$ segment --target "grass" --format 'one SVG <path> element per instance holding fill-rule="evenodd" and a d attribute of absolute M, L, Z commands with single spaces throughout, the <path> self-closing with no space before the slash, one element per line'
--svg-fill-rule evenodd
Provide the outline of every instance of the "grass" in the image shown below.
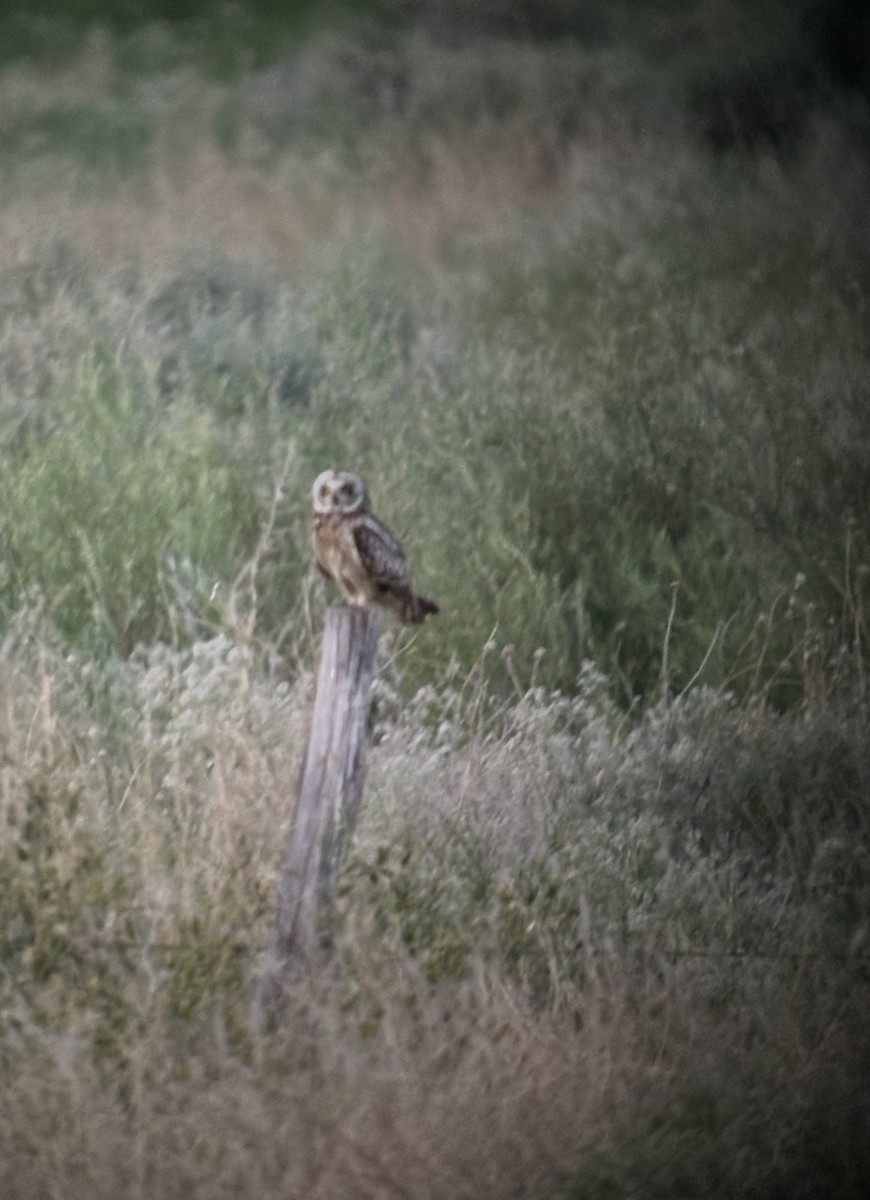
<path fill-rule="evenodd" d="M 3 1182 L 8 1196 L 50 1195 L 63 1177 L 65 1194 L 219 1195 L 254 1184 L 270 1195 L 613 1195 L 644 1186 L 654 1195 L 762 1192 L 828 1185 L 855 1196 L 866 1179 L 866 1045 L 868 860 L 866 719 L 855 708 L 781 717 L 703 689 L 627 725 L 594 675 L 572 700 L 538 690 L 497 709 L 480 687 L 420 697 L 399 718 L 384 716 L 370 754 L 366 802 L 341 882 L 334 963 L 301 987 L 283 1023 L 269 1034 L 250 1030 L 246 1017 L 259 951 L 268 938 L 288 795 L 307 724 L 309 681 L 291 687 L 256 675 L 249 655 L 220 637 L 182 652 L 156 646 L 94 681 L 92 663 L 53 653 L 35 618 L 19 627 L 4 672 L 2 1012 L 4 1017 Z M 444 716 L 427 732 L 433 707 Z"/>
<path fill-rule="evenodd" d="M 402 23 L 346 25 L 283 52 L 226 59 L 196 24 L 93 31 L 7 64 L 0 75 L 0 1064 L 0 1193 L 16 1197 L 530 1197 L 864 1196 L 868 1177 L 867 929 L 870 922 L 870 765 L 867 710 L 868 590 L 867 111 L 859 93 L 793 83 L 804 56 L 785 38 L 774 63 L 759 31 L 739 72 L 698 93 L 714 44 L 706 8 L 661 21 L 651 9 L 576 29 L 556 4 L 519 37 L 496 4 L 456 46 L 438 39 L 441 7 Z M 273 917 L 284 833 L 306 732 L 326 588 L 310 569 L 307 506 L 311 479 L 328 464 L 360 471 L 382 516 L 406 538 L 414 577 L 444 614 L 413 634 L 387 626 L 376 685 L 364 807 L 339 880 L 333 959 L 300 984 L 276 1029 L 251 1028 L 250 999 Z M 739 11 L 718 15 L 739 46 Z"/>

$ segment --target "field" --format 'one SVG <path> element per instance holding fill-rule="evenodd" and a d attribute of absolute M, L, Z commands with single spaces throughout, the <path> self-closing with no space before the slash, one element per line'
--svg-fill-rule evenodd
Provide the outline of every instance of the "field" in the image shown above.
<path fill-rule="evenodd" d="M 819 5 L 589 4 L 575 21 L 567 4 L 384 4 L 352 17 L 282 24 L 278 4 L 227 7 L 213 24 L 196 19 L 90 23 L 93 7 L 6 24 L 0 90 L 0 1194 L 5 1198 L 555 1200 L 862 1197 L 870 1181 L 870 722 L 868 686 L 870 575 L 870 118 L 867 96 L 807 34 Z M 271 925 L 329 589 L 310 567 L 309 485 L 327 465 L 359 471 L 381 516 L 406 539 L 416 583 L 443 611 L 412 634 L 388 622 L 382 639 L 363 809 L 340 876 L 331 959 L 299 984 L 275 1029 L 254 1028 L 249 1005 Z"/>

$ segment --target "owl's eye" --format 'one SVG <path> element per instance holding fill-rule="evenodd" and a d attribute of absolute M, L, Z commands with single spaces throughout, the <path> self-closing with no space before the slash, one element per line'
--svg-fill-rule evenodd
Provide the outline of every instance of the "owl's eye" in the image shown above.
<path fill-rule="evenodd" d="M 319 490 L 319 497 L 322 499 L 326 499 L 329 494 L 329 486 L 326 484 L 322 484 Z"/>

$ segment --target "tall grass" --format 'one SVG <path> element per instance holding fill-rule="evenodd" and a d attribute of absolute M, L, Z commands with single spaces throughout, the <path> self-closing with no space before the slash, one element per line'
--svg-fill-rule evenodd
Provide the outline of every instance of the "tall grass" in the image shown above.
<path fill-rule="evenodd" d="M 59 113 L 75 80 L 78 113 L 115 108 L 150 131 L 126 169 L 91 161 L 74 128 L 58 143 L 22 133 L 34 105 L 18 108 L 4 210 L 3 329 L 5 571 L 0 598 L 9 613 L 31 582 L 39 585 L 73 641 L 96 623 L 115 649 L 168 633 L 162 563 L 189 560 L 207 595 L 242 571 L 289 448 L 295 462 L 258 588 L 260 635 L 280 642 L 305 572 L 305 482 L 330 460 L 361 470 L 386 518 L 410 537 L 413 565 L 463 625 L 427 631 L 405 658 L 411 689 L 451 656 L 467 672 L 493 629 L 527 682 L 542 647 L 541 681 L 570 689 L 586 657 L 619 679 L 626 701 L 659 687 L 661 647 L 676 584 L 670 671 L 677 690 L 697 674 L 740 690 L 769 684 L 783 705 L 802 698 L 801 650 L 809 622 L 823 657 L 868 637 L 856 615 L 866 609 L 867 413 L 865 170 L 852 123 L 821 116 L 792 159 L 710 159 L 674 96 L 660 97 L 644 131 L 630 128 L 647 68 L 599 49 L 484 44 L 454 53 L 411 38 L 392 44 L 409 91 L 399 108 L 357 103 L 370 72 L 386 71 L 380 49 L 331 41 L 270 72 L 218 86 L 189 75 L 128 77 L 106 39 L 93 41 L 53 96 L 51 76 L 10 76 L 7 97 L 38 97 L 38 111 Z M 56 411 L 129 481 L 128 503 L 150 486 L 124 543 L 100 548 L 109 500 L 83 485 L 89 466 L 59 448 L 67 435 Z M 483 84 L 483 67 L 504 78 L 514 100 L 503 114 Z M 109 154 L 127 140 L 120 128 L 99 138 Z M 442 69 L 455 73 L 446 97 Z"/>
<path fill-rule="evenodd" d="M 823 659 L 854 643 L 866 654 L 867 504 L 863 465 L 870 441 L 865 398 L 866 353 L 860 315 L 835 290 L 806 298 L 808 330 L 799 348 L 786 325 L 754 347 L 748 332 L 728 330 L 722 313 L 699 312 L 703 289 L 687 282 L 683 290 L 636 276 L 620 285 L 600 266 L 562 264 L 555 276 L 522 268 L 526 283 L 509 316 L 474 315 L 471 338 L 459 320 L 468 301 L 459 281 L 451 315 L 417 270 L 368 242 L 300 294 L 220 259 L 192 261 L 184 278 L 97 287 L 79 264 L 52 280 L 34 313 L 9 316 L 1 530 L 5 565 L 0 596 L 8 614 L 35 584 L 71 641 L 95 637 L 122 653 L 191 622 L 176 611 L 179 563 L 192 590 L 193 628 L 219 619 L 208 599 L 228 588 L 251 554 L 288 449 L 293 459 L 258 589 L 260 636 L 278 644 L 302 589 L 308 558 L 303 514 L 308 483 L 326 461 L 353 467 L 367 478 L 378 510 L 409 539 L 414 572 L 461 621 L 427 630 L 405 659 L 412 684 L 452 657 L 467 671 L 491 633 L 514 647 L 514 665 L 527 683 L 541 648 L 540 680 L 570 689 L 586 657 L 620 679 L 626 698 L 657 688 L 671 600 L 676 595 L 670 674 L 677 690 L 696 675 L 743 690 L 770 684 L 784 704 L 802 697 L 808 631 Z M 59 330 L 43 324 L 73 280 L 83 294 L 63 303 L 69 315 Z M 17 287 L 43 269 L 35 264 L 9 272 Z M 33 359 L 41 327 L 55 360 Z M 538 311 L 528 316 L 519 307 L 532 294 Z"/>
<path fill-rule="evenodd" d="M 454 47 L 437 38 L 449 5 L 435 6 L 411 28 L 374 23 L 217 69 L 218 41 L 193 26 L 92 33 L 0 73 L 0 1192 L 5 1197 L 367 1197 L 864 1196 L 868 1179 L 867 931 L 870 920 L 870 760 L 867 711 L 868 579 L 867 113 L 860 96 L 795 85 L 793 41 L 743 62 L 785 124 L 765 133 L 724 65 L 708 90 L 711 10 L 693 10 L 672 27 L 643 5 L 630 28 L 592 5 L 584 33 L 556 3 L 515 40 L 497 3 L 474 15 L 474 37 Z M 415 581 L 443 610 L 414 635 L 390 626 L 382 639 L 364 806 L 340 876 L 332 959 L 299 985 L 275 1030 L 250 1028 L 249 1003 L 273 916 L 284 831 L 306 733 L 322 609 L 333 597 L 309 566 L 309 482 L 327 464 L 360 471 L 380 513 L 406 540 Z M 739 10 L 716 7 L 730 39 L 740 40 Z"/>

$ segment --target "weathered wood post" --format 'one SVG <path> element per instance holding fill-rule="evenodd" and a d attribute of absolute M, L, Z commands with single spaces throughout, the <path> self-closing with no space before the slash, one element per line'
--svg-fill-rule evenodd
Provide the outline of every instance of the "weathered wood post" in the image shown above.
<path fill-rule="evenodd" d="M 340 854 L 358 808 L 363 789 L 369 694 L 373 678 L 380 628 L 380 611 L 371 607 L 332 606 L 327 611 L 310 733 L 291 820 L 283 871 L 280 882 L 272 944 L 256 986 L 252 1014 L 254 1024 L 260 1027 L 279 1004 L 286 981 L 324 950 Z"/>

